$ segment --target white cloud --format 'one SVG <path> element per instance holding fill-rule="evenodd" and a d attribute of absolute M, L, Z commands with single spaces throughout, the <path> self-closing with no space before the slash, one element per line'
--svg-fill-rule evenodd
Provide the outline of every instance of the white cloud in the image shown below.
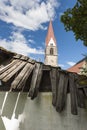
<path fill-rule="evenodd" d="M 57 65 L 64 68 L 66 66 L 63 64 L 59 64 Z"/>
<path fill-rule="evenodd" d="M 32 39 L 27 40 L 30 42 L 28 43 L 34 43 L 36 42 Z"/>
<path fill-rule="evenodd" d="M 23 33 L 17 32 L 13 32 L 11 36 L 10 37 L 9 36 L 10 40 L 2 39 L 0 39 L 0 46 L 1 46 L 11 51 L 21 54 L 28 56 L 30 53 L 35 54 L 44 54 L 44 51 L 41 47 L 40 49 L 32 48 L 29 46 L 28 47 L 28 43 L 25 37 L 23 37 L 25 36 L 21 34 Z"/>
<path fill-rule="evenodd" d="M 4 0 L 0 1 L 0 19 L 8 23 L 11 23 L 15 25 L 16 26 L 31 30 L 36 30 L 40 28 L 41 29 L 46 29 L 42 24 L 48 21 L 49 21 L 50 17 L 52 20 L 55 16 L 56 12 L 55 9 L 61 4 L 56 0 L 46 0 L 48 1 L 44 0 L 43 1 L 41 0 L 32 0 L 34 1 L 30 0 Z"/>
<path fill-rule="evenodd" d="M 69 61 L 66 63 L 70 66 L 72 66 L 76 64 L 75 62 Z"/>

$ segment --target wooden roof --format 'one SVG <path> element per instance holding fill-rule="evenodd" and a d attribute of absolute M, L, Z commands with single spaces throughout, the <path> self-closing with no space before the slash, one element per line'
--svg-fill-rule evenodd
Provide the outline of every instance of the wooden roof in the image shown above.
<path fill-rule="evenodd" d="M 0 91 L 8 91 L 19 92 L 17 91 L 27 92 L 29 97 L 31 97 L 31 99 L 33 99 L 37 96 L 39 92 L 48 92 L 48 91 L 52 92 L 52 103 L 58 112 L 60 112 L 65 108 L 67 96 L 67 93 L 70 92 L 71 98 L 71 113 L 76 115 L 77 113 L 78 115 L 78 106 L 82 108 L 85 108 L 86 106 L 85 102 L 85 98 L 87 95 L 87 84 L 85 85 L 80 85 L 78 81 L 79 81 L 81 76 L 75 73 L 67 72 L 69 71 L 62 70 L 58 67 L 54 67 L 45 65 L 43 63 L 35 61 L 30 58 L 23 55 L 17 54 L 12 54 L 8 62 L 3 66 L 1 66 L 0 71 L 0 79 L 2 83 L 2 86 L 0 86 Z M 85 76 L 84 77 L 86 80 L 87 78 L 86 76 Z M 9 53 L 10 55 L 10 52 Z"/>

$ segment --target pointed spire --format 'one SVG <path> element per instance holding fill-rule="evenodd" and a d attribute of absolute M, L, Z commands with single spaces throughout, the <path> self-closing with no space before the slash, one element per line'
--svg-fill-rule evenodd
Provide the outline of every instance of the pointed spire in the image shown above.
<path fill-rule="evenodd" d="M 53 28 L 52 25 L 52 21 L 50 19 L 50 21 L 47 34 L 46 39 L 46 45 L 48 45 L 48 44 L 52 37 L 52 39 L 53 39 L 55 44 L 56 44 L 56 40 L 54 34 Z"/>

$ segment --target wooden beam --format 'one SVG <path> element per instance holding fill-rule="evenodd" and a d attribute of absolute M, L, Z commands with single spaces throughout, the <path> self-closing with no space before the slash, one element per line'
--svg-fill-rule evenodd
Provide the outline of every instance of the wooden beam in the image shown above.
<path fill-rule="evenodd" d="M 53 68 L 50 72 L 51 85 L 52 89 L 52 103 L 55 107 L 56 103 L 56 102 L 57 94 L 56 96 L 57 92 L 56 94 L 57 88 L 57 69 L 55 68 Z"/>
<path fill-rule="evenodd" d="M 31 84 L 29 92 L 29 95 L 31 98 L 32 99 L 37 96 L 39 89 L 39 87 L 42 75 L 42 65 L 41 65 L 37 63 L 36 62 L 35 67 L 33 73 Z"/>
<path fill-rule="evenodd" d="M 76 90 L 77 92 L 76 88 L 77 90 L 75 82 L 75 75 L 73 73 L 69 73 L 69 84 L 70 88 L 71 102 L 71 113 L 75 115 L 79 114 L 78 113 L 77 108 L 77 95 Z"/>
<path fill-rule="evenodd" d="M 77 89 L 77 96 L 78 106 L 81 108 L 86 108 L 85 100 L 85 96 L 83 92 L 83 89 Z"/>
<path fill-rule="evenodd" d="M 34 65 L 30 65 L 30 66 L 26 73 L 21 81 L 18 85 L 17 88 L 20 88 L 18 89 L 22 88 L 22 92 L 23 91 L 27 80 L 32 72 L 34 68 Z"/>
<path fill-rule="evenodd" d="M 62 72 L 59 72 L 60 74 L 58 78 L 59 78 L 59 84 L 57 85 L 58 89 L 57 96 L 56 109 L 59 113 L 60 112 L 64 109 L 66 102 L 67 95 L 68 81 L 68 75 Z"/>

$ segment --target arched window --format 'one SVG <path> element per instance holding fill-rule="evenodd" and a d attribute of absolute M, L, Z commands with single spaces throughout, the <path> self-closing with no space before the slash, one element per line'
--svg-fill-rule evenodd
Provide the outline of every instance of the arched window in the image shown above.
<path fill-rule="evenodd" d="M 53 55 L 53 48 L 50 48 L 50 55 Z"/>

